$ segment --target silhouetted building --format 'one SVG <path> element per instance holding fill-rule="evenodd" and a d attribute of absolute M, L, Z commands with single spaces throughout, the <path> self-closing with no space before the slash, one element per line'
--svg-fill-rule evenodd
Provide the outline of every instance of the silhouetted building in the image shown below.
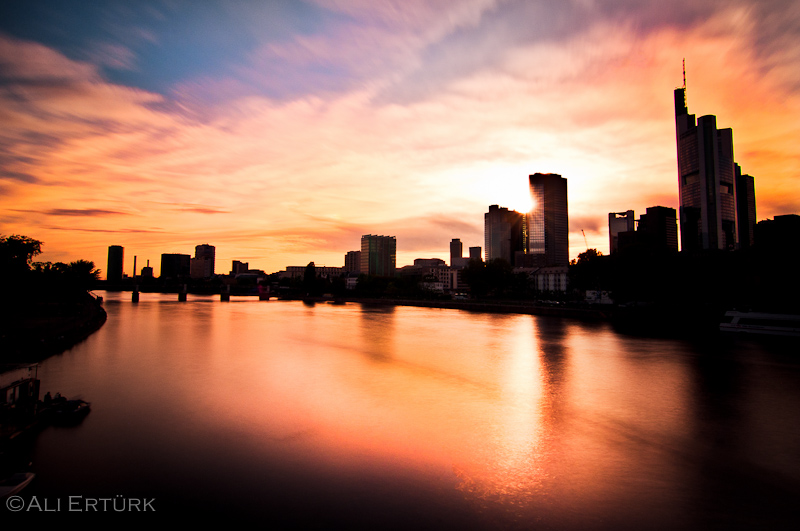
<path fill-rule="evenodd" d="M 190 264 L 191 256 L 184 254 L 176 254 L 161 254 L 161 274 L 160 278 L 165 279 L 175 279 L 189 276 L 190 272 Z"/>
<path fill-rule="evenodd" d="M 739 247 L 740 230 L 737 226 L 737 169 L 734 161 L 732 129 L 717 129 L 716 117 L 712 115 L 703 116 L 696 120 L 694 115 L 689 115 L 686 103 L 686 88 L 682 87 L 674 90 L 677 152 L 679 177 L 681 250 L 690 252 L 711 249 L 733 250 Z M 751 183 L 753 218 L 755 222 L 754 184 Z M 749 198 L 744 198 L 745 204 L 740 207 L 747 210 Z M 742 186 L 747 187 L 743 180 Z"/>
<path fill-rule="evenodd" d="M 450 265 L 455 266 L 456 259 L 461 259 L 463 254 L 463 245 L 460 239 L 452 239 L 450 243 Z"/>
<path fill-rule="evenodd" d="M 469 247 L 469 258 L 470 260 L 474 260 L 481 261 L 482 259 L 482 249 L 479 245 L 474 247 Z"/>
<path fill-rule="evenodd" d="M 628 210 L 624 212 L 614 213 L 608 213 L 609 231 L 610 254 L 613 254 L 617 252 L 619 248 L 619 233 L 624 232 L 634 231 L 635 227 L 634 210 Z"/>
<path fill-rule="evenodd" d="M 248 273 L 249 269 L 249 263 L 242 262 L 237 260 L 232 260 L 232 266 L 231 275 L 236 276 L 234 275 L 244 274 Z"/>
<path fill-rule="evenodd" d="M 754 241 L 756 246 L 763 251 L 776 252 L 784 255 L 786 261 L 790 261 L 792 256 L 800 255 L 800 215 L 792 214 L 788 215 L 777 215 L 771 220 L 767 219 L 758 222 L 755 227 Z"/>
<path fill-rule="evenodd" d="M 149 259 L 146 266 L 142 267 L 141 272 L 141 277 L 143 280 L 146 279 L 153 279 L 153 269 L 149 264 Z"/>
<path fill-rule="evenodd" d="M 638 232 L 644 235 L 646 244 L 652 251 L 657 252 L 665 251 L 672 252 L 678 252 L 677 216 L 674 208 L 659 206 L 646 208 L 646 214 L 641 216 L 638 225 Z"/>
<path fill-rule="evenodd" d="M 345 256 L 345 263 L 344 270 L 347 272 L 356 273 L 360 272 L 361 262 L 361 251 L 348 251 Z"/>
<path fill-rule="evenodd" d="M 214 276 L 215 264 L 215 247 L 208 244 L 196 245 L 195 252 L 195 257 L 191 259 L 190 266 L 190 276 L 193 278 L 210 278 Z"/>
<path fill-rule="evenodd" d="M 108 255 L 107 278 L 107 282 L 121 282 L 123 275 L 124 248 L 121 246 L 113 245 L 108 247 Z"/>
<path fill-rule="evenodd" d="M 635 247 L 640 253 L 653 254 L 678 253 L 677 215 L 675 209 L 667 207 L 657 206 L 646 208 L 646 214 L 642 215 L 636 223 L 636 230 L 618 232 L 618 247 L 616 252 L 626 253 Z"/>
<path fill-rule="evenodd" d="M 396 267 L 396 238 L 391 236 L 363 235 L 361 239 L 361 261 L 360 272 L 364 274 L 379 276 L 394 276 Z"/>
<path fill-rule="evenodd" d="M 569 228 L 568 211 L 567 180 L 557 174 L 547 174 L 537 173 L 529 177 L 531 194 L 533 202 L 532 210 L 527 215 L 527 246 L 526 253 L 532 256 L 524 266 L 567 266 L 569 262 Z"/>
<path fill-rule="evenodd" d="M 495 205 L 491 205 L 485 216 L 485 258 L 487 262 L 496 259 L 504 259 L 512 266 L 515 262 L 515 252 L 524 250 L 524 214 Z"/>
<path fill-rule="evenodd" d="M 446 267 L 447 265 L 444 260 L 436 258 L 422 259 L 424 258 L 414 259 L 414 266 L 425 267 Z"/>
<path fill-rule="evenodd" d="M 739 244 L 741 249 L 749 248 L 754 244 L 756 217 L 756 208 L 754 184 L 754 178 L 749 175 L 742 175 L 740 166 L 735 164 L 736 178 L 737 218 L 739 237 Z"/>

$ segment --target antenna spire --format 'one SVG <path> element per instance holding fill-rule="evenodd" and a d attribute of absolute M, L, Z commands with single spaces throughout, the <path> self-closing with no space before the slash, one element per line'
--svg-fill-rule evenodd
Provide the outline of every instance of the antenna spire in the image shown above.
<path fill-rule="evenodd" d="M 683 58 L 683 88 L 685 91 L 686 87 L 686 77 L 685 62 L 685 58 Z"/>

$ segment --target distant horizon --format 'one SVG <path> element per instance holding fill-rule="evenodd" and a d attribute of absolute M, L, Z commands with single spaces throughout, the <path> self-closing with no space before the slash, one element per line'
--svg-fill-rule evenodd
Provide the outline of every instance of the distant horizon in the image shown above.
<path fill-rule="evenodd" d="M 569 182 L 570 260 L 589 247 L 608 253 L 607 213 L 661 206 L 679 209 L 673 90 L 683 84 L 682 59 L 686 60 L 687 105 L 691 115 L 716 115 L 718 127 L 733 129 L 735 161 L 755 180 L 757 221 L 800 212 L 797 178 L 800 174 L 800 10 L 789 0 L 618 4 L 610 0 L 582 4 L 481 0 L 392 4 L 353 1 L 336 3 L 280 1 L 263 4 L 207 2 L 193 7 L 152 0 L 134 5 L 110 0 L 92 6 L 47 0 L 0 6 L 0 235 L 21 234 L 44 242 L 40 261 L 92 260 L 105 276 L 108 245 L 125 247 L 125 272 L 149 262 L 159 276 L 161 253 L 194 254 L 195 244 L 215 245 L 218 266 L 238 260 L 269 273 L 309 262 L 337 268 L 365 234 L 396 235 L 398 268 L 418 258 L 449 258 L 449 240 L 483 248 L 483 215 L 491 204 L 521 211 L 529 200 L 528 176 L 537 172 L 560 174 Z"/>

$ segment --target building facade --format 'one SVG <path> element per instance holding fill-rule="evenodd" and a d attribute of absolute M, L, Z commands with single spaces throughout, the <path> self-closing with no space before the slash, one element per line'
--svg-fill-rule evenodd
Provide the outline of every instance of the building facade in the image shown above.
<path fill-rule="evenodd" d="M 683 86 L 674 91 L 678 169 L 679 177 L 681 250 L 690 252 L 713 249 L 730 250 L 739 248 L 741 228 L 737 219 L 739 208 L 737 175 L 741 174 L 734 160 L 732 129 L 718 129 L 715 115 L 707 115 L 695 120 L 695 115 L 689 114 L 686 102 L 686 90 Z M 752 189 L 752 205 L 753 225 L 755 221 L 754 183 Z M 747 209 L 749 199 L 745 196 L 742 208 Z M 741 184 L 746 188 L 746 179 Z"/>
<path fill-rule="evenodd" d="M 364 235 L 361 239 L 361 261 L 360 272 L 363 274 L 379 276 L 394 276 L 396 268 L 396 238 L 392 236 Z"/>
<path fill-rule="evenodd" d="M 175 279 L 189 276 L 190 272 L 190 265 L 191 259 L 190 255 L 184 254 L 161 254 L 161 262 L 160 277 L 166 279 Z"/>
<path fill-rule="evenodd" d="M 742 175 L 740 166 L 735 164 L 736 178 L 737 216 L 739 239 L 739 244 L 741 249 L 745 249 L 751 247 L 754 243 L 756 219 L 756 209 L 754 179 L 751 175 Z"/>
<path fill-rule="evenodd" d="M 515 262 L 515 254 L 524 249 L 525 239 L 525 218 L 524 214 L 495 205 L 491 205 L 485 216 L 485 260 L 503 259 L 513 266 Z"/>
<path fill-rule="evenodd" d="M 532 210 L 527 214 L 527 241 L 526 252 L 530 257 L 528 265 L 547 267 L 554 266 L 567 266 L 569 262 L 569 233 L 567 180 L 557 174 L 547 174 L 537 173 L 529 176 L 530 188 L 533 204 Z"/>
<path fill-rule="evenodd" d="M 345 256 L 345 263 L 344 270 L 349 273 L 359 273 L 361 265 L 361 251 L 348 251 Z"/>
<path fill-rule="evenodd" d="M 618 252 L 619 248 L 619 234 L 623 232 L 635 231 L 635 227 L 634 210 L 628 210 L 624 212 L 612 213 L 608 213 L 609 231 L 610 254 L 614 254 Z"/>
<path fill-rule="evenodd" d="M 457 262 L 461 260 L 463 253 L 463 245 L 460 239 L 452 239 L 450 243 L 450 263 L 451 267 L 455 267 Z"/>
<path fill-rule="evenodd" d="M 113 245 L 108 247 L 107 279 L 108 282 L 121 282 L 123 275 L 124 249 L 123 246 Z"/>
<path fill-rule="evenodd" d="M 190 266 L 190 276 L 193 278 L 211 278 L 215 273 L 215 247 L 208 244 L 196 245 L 195 252 L 195 257 L 191 259 Z"/>

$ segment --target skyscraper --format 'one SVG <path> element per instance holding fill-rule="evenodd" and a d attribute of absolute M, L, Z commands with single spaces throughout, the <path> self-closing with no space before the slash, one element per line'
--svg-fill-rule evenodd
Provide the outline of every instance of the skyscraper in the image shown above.
<path fill-rule="evenodd" d="M 487 262 L 496 259 L 504 259 L 512 266 L 515 262 L 515 252 L 524 250 L 524 214 L 495 205 L 491 205 L 485 216 L 485 258 Z"/>
<path fill-rule="evenodd" d="M 678 242 L 676 212 L 675 209 L 661 206 L 655 206 L 646 208 L 646 214 L 641 216 L 639 221 L 638 232 L 644 237 L 643 239 L 647 246 L 654 252 L 678 252 Z"/>
<path fill-rule="evenodd" d="M 175 279 L 182 277 L 189 276 L 190 270 L 191 256 L 184 254 L 177 254 L 173 253 L 169 254 L 161 254 L 161 279 Z"/>
<path fill-rule="evenodd" d="M 394 276 L 396 268 L 396 238 L 391 236 L 363 235 L 361 239 L 361 252 L 360 256 L 361 262 L 360 272 L 367 275 L 384 276 Z"/>
<path fill-rule="evenodd" d="M 547 174 L 538 173 L 529 176 L 531 194 L 533 202 L 532 210 L 527 214 L 527 254 L 531 255 L 531 259 L 537 266 L 567 266 L 569 262 L 569 242 L 568 238 L 569 228 L 568 211 L 567 180 L 557 174 Z"/>
<path fill-rule="evenodd" d="M 108 255 L 107 278 L 107 282 L 121 282 L 123 274 L 124 247 L 117 245 L 108 246 Z"/>
<path fill-rule="evenodd" d="M 456 267 L 456 261 L 461 259 L 463 254 L 463 245 L 460 239 L 452 239 L 450 243 L 450 263 L 451 267 Z"/>
<path fill-rule="evenodd" d="M 740 230 L 737 226 L 737 169 L 734 161 L 732 129 L 717 129 L 716 117 L 712 115 L 703 116 L 696 120 L 694 115 L 689 115 L 686 103 L 686 90 L 685 86 L 674 91 L 678 169 L 679 175 L 681 250 L 689 252 L 712 249 L 732 250 L 739 247 Z M 752 185 L 752 206 L 753 224 L 755 220 L 754 185 Z"/>
<path fill-rule="evenodd" d="M 208 244 L 196 245 L 195 252 L 195 257 L 191 259 L 190 268 L 190 276 L 193 278 L 209 278 L 214 276 L 215 268 L 215 247 Z"/>
<path fill-rule="evenodd" d="M 345 256 L 345 263 L 344 270 L 349 273 L 359 273 L 361 265 L 361 251 L 348 251 Z"/>
<path fill-rule="evenodd" d="M 609 232 L 610 254 L 615 254 L 619 248 L 619 233 L 634 231 L 635 227 L 634 210 L 628 210 L 624 212 L 614 213 L 608 213 L 609 225 Z"/>
<path fill-rule="evenodd" d="M 740 166 L 735 164 L 736 180 L 737 220 L 739 243 L 741 249 L 750 248 L 754 243 L 754 237 L 756 221 L 756 209 L 754 183 L 754 178 L 749 175 L 742 175 Z"/>

